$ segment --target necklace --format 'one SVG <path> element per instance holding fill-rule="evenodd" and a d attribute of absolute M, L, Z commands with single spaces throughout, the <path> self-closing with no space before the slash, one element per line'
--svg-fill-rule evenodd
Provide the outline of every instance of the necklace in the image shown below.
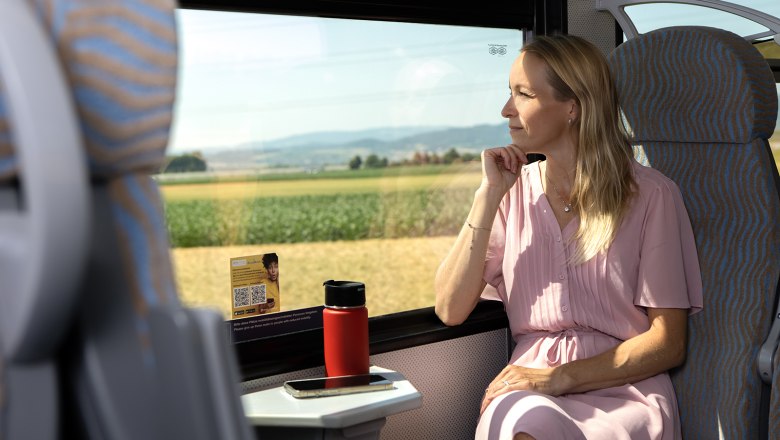
<path fill-rule="evenodd" d="M 562 202 L 563 204 L 563 210 L 565 213 L 569 213 L 572 211 L 573 207 L 571 202 L 570 201 L 566 201 L 559 191 L 557 187 L 552 180 L 549 179 L 549 174 L 545 171 L 545 176 L 547 181 L 551 184 L 556 194 Z"/>

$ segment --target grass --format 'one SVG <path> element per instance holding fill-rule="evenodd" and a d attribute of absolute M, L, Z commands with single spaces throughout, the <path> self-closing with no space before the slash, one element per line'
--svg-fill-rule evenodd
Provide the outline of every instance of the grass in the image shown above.
<path fill-rule="evenodd" d="M 479 168 L 469 164 L 458 167 L 446 167 L 450 172 L 419 174 L 402 174 L 355 177 L 345 178 L 339 172 L 327 173 L 330 178 L 315 178 L 311 177 L 295 180 L 218 181 L 214 182 L 165 184 L 160 187 L 166 203 L 187 200 L 230 200 L 309 195 L 351 194 L 375 192 L 384 193 L 425 189 L 477 187 L 481 177 Z M 416 172 L 422 172 L 414 167 L 407 167 Z M 461 170 L 456 174 L 455 169 Z M 431 167 L 424 167 L 430 171 Z"/>
<path fill-rule="evenodd" d="M 209 172 L 197 173 L 179 173 L 159 174 L 154 177 L 161 186 L 168 186 L 215 183 L 263 182 L 282 181 L 311 180 L 354 179 L 392 178 L 427 175 L 441 175 L 456 174 L 471 170 L 479 171 L 481 164 L 477 161 L 463 163 L 457 163 L 446 165 L 398 166 L 393 167 L 351 170 L 333 170 L 314 172 L 276 170 L 272 172 L 225 172 L 217 174 Z"/>
<path fill-rule="evenodd" d="M 197 200 L 170 202 L 166 204 L 165 213 L 172 245 L 176 247 L 221 246 L 246 244 L 310 242 L 450 235 L 456 234 L 469 210 L 473 196 L 473 188 L 449 189 L 435 191 L 425 190 L 345 194 L 307 195 L 269 198 L 222 200 Z"/>
<path fill-rule="evenodd" d="M 274 252 L 279 255 L 281 309 L 290 310 L 322 304 L 324 292 L 322 282 L 331 279 L 360 281 L 366 283 L 367 303 L 370 316 L 374 316 L 434 305 L 433 280 L 435 270 L 454 242 L 454 236 L 433 237 L 288 244 L 271 244 L 259 246 L 234 246 L 173 249 L 173 260 L 180 297 L 187 305 L 215 307 L 222 312 L 226 319 L 230 319 L 230 295 L 229 258 Z"/>

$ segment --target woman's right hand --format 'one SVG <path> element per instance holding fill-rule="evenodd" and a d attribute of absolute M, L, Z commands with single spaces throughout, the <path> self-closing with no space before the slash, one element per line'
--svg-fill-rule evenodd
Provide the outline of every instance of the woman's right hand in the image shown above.
<path fill-rule="evenodd" d="M 517 145 L 511 144 L 505 147 L 493 148 L 482 151 L 482 182 L 481 186 L 484 188 L 497 190 L 503 195 L 514 185 L 520 173 L 521 167 L 529 162 L 524 152 Z"/>

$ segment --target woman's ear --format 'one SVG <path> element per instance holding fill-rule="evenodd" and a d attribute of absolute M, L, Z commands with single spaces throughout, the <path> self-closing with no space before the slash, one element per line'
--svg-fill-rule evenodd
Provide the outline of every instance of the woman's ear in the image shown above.
<path fill-rule="evenodd" d="M 580 107 L 578 103 L 572 99 L 571 103 L 571 107 L 569 109 L 569 117 L 575 120 L 579 119 L 580 115 Z"/>
<path fill-rule="evenodd" d="M 575 121 L 579 120 L 580 116 L 580 108 L 579 104 L 575 101 L 571 100 L 570 108 L 568 116 L 571 120 Z"/>

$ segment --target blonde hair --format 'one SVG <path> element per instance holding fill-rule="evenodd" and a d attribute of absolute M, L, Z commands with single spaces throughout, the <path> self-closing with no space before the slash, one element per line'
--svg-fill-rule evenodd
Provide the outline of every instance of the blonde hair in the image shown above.
<path fill-rule="evenodd" d="M 613 79 L 604 56 L 595 46 L 581 38 L 568 35 L 538 36 L 523 47 L 520 52 L 532 53 L 544 61 L 547 67 L 547 80 L 554 90 L 555 98 L 561 101 L 574 99 L 580 108 L 580 115 L 573 123 L 580 129 L 576 154 L 576 170 L 570 200 L 580 216 L 579 228 L 573 238 L 577 241 L 576 251 L 569 261 L 577 264 L 587 261 L 600 252 L 607 249 L 612 242 L 627 211 L 635 186 L 632 168 L 633 154 L 629 134 L 623 122 Z"/>

